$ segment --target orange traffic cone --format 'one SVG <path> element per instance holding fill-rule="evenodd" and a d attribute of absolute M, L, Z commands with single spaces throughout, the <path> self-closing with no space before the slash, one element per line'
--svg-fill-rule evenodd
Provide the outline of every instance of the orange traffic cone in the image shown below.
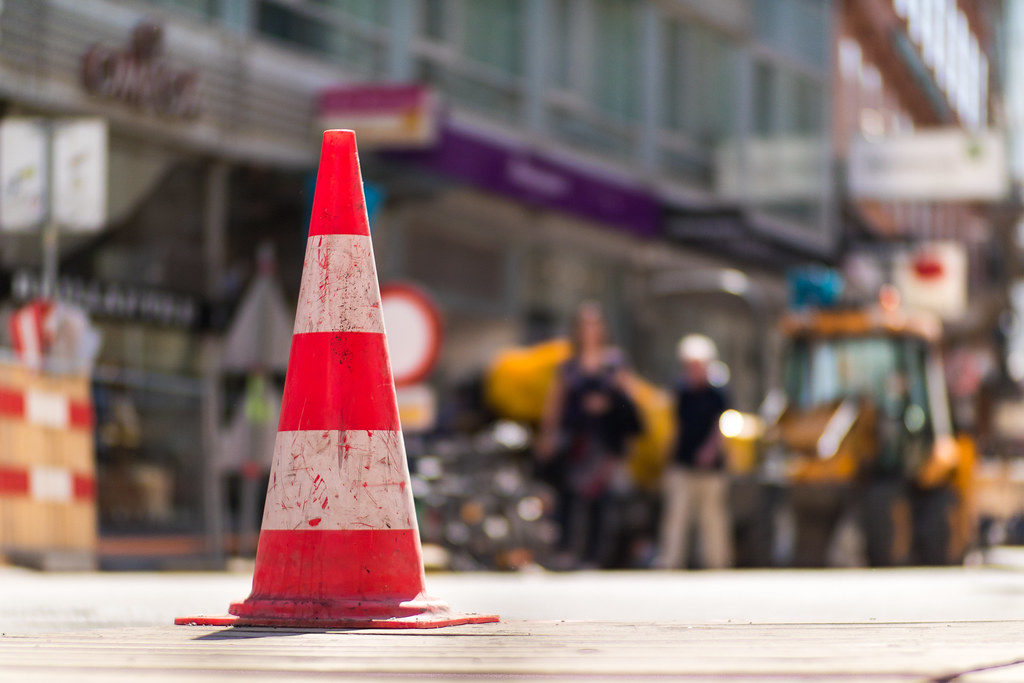
<path fill-rule="evenodd" d="M 354 136 L 352 131 L 332 130 L 324 137 L 277 437 L 250 597 L 229 607 L 230 616 L 179 618 L 176 624 L 342 628 L 426 628 L 498 621 L 498 616 L 454 614 L 444 602 L 426 597 L 421 549 L 381 312 L 379 291 Z"/>

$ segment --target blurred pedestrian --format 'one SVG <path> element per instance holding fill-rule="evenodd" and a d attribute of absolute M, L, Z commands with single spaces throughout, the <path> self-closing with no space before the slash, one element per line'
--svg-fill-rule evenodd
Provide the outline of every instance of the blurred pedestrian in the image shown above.
<path fill-rule="evenodd" d="M 599 307 L 591 302 L 579 306 L 574 319 L 571 336 L 572 356 L 559 367 L 546 400 L 537 455 L 546 466 L 559 491 L 558 517 L 561 549 L 572 552 L 578 567 L 608 567 L 613 563 L 617 542 L 615 496 L 628 487 L 625 458 L 630 439 L 641 431 L 639 416 L 628 389 L 632 381 L 622 352 L 609 344 L 605 320 Z"/>
<path fill-rule="evenodd" d="M 660 553 L 656 565 L 665 569 L 687 568 L 691 527 L 698 526 L 699 556 L 702 566 L 709 568 L 730 567 L 732 560 L 731 526 L 728 505 L 728 482 L 718 421 L 729 405 L 725 393 L 709 382 L 709 366 L 718 359 L 717 348 L 711 339 L 702 335 L 687 335 L 679 342 L 678 353 L 683 372 L 675 390 L 676 415 L 678 432 L 671 461 L 663 476 L 664 505 L 660 533 Z"/>

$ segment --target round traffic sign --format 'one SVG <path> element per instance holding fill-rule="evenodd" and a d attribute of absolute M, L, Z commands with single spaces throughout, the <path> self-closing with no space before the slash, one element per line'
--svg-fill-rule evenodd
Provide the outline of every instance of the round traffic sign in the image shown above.
<path fill-rule="evenodd" d="M 391 283 L 381 287 L 381 303 L 392 370 L 396 386 L 407 386 L 423 380 L 435 366 L 439 355 L 441 339 L 441 321 L 438 309 L 427 295 L 420 289 L 412 285 L 401 283 Z"/>

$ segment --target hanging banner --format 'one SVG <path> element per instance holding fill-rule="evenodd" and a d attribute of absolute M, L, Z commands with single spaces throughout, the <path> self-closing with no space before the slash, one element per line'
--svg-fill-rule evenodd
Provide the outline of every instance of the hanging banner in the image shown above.
<path fill-rule="evenodd" d="M 61 229 L 77 232 L 91 232 L 101 229 L 106 222 L 107 206 L 107 174 L 108 136 L 107 123 L 101 119 L 64 119 L 20 118 L 12 117 L 0 120 L 0 231 L 12 232 L 38 230 L 51 216 Z M 47 159 L 48 139 L 52 136 L 51 159 Z M 48 215 L 46 203 L 48 194 L 53 215 Z"/>
<path fill-rule="evenodd" d="M 933 129 L 873 138 L 854 138 L 849 151 L 848 180 L 850 193 L 854 198 L 888 201 L 1000 201 L 1009 193 L 1008 163 L 1003 135 L 995 130 L 973 134 L 959 129 Z"/>
<path fill-rule="evenodd" d="M 6 118 L 0 121 L 0 231 L 14 232 L 31 230 L 39 227 L 44 217 L 46 166 L 46 128 L 41 119 L 19 118 Z"/>
<path fill-rule="evenodd" d="M 107 123 L 101 119 L 83 119 L 60 122 L 54 129 L 53 160 L 53 175 L 54 217 L 60 228 L 78 232 L 89 232 L 101 229 L 106 221 L 107 197 L 107 160 L 108 140 Z"/>
<path fill-rule="evenodd" d="M 355 130 L 361 149 L 378 148 L 415 148 L 431 146 L 437 140 L 437 102 L 432 90 L 418 84 L 364 83 L 356 85 L 335 86 L 324 91 L 319 95 L 317 124 L 320 129 L 342 128 Z"/>

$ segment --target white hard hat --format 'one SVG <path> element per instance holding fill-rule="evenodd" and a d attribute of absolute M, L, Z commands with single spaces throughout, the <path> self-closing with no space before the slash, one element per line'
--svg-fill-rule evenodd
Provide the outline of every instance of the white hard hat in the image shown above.
<path fill-rule="evenodd" d="M 715 361 L 718 357 L 718 351 L 714 341 L 705 335 L 697 334 L 691 334 L 683 337 L 678 344 L 677 351 L 680 360 L 687 361 L 695 361 L 707 363 Z"/>

